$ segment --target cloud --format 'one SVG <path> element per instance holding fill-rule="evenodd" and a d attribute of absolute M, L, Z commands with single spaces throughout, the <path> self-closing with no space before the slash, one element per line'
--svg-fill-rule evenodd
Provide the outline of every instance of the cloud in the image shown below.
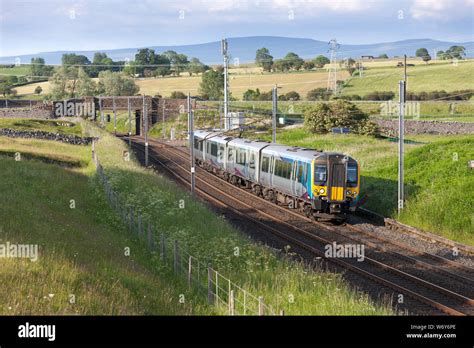
<path fill-rule="evenodd" d="M 458 17 L 472 16 L 473 12 L 474 0 L 414 0 L 412 5 L 410 8 L 410 12 L 413 18 L 417 20 L 427 19 L 446 20 L 444 21 L 451 20 Z"/>

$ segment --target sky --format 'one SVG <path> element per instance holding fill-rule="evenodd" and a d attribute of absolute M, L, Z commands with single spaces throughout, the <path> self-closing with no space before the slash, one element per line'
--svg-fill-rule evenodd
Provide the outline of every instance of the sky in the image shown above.
<path fill-rule="evenodd" d="M 0 0 L 0 57 L 42 52 L 70 50 L 92 50 L 201 43 L 221 40 L 225 37 L 236 37 L 268 35 L 305 38 L 327 41 L 333 38 L 344 44 L 357 44 L 387 42 L 407 39 L 428 38 L 454 42 L 474 41 L 474 0 L 252 0 L 54 0 Z"/>

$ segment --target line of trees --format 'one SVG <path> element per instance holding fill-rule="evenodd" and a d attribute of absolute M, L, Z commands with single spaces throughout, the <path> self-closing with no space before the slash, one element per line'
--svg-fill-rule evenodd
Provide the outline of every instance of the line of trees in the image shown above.
<path fill-rule="evenodd" d="M 272 56 L 267 48 L 264 47 L 257 50 L 255 60 L 256 65 L 263 68 L 263 70 L 268 72 L 275 71 L 288 71 L 295 70 L 297 71 L 302 69 L 305 70 L 311 70 L 315 68 L 323 68 L 325 64 L 330 63 L 330 60 L 326 57 L 322 55 L 317 56 L 315 59 L 307 61 L 299 57 L 296 53 L 292 52 L 287 53 L 285 57 L 281 59 L 274 60 Z"/>

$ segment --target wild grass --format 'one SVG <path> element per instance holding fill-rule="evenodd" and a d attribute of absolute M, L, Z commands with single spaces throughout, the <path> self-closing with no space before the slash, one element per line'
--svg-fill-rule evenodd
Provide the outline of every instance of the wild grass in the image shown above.
<path fill-rule="evenodd" d="M 199 298 L 188 292 L 186 287 L 165 270 L 161 270 L 155 259 L 130 234 L 106 202 L 102 189 L 94 178 L 94 169 L 90 161 L 90 146 L 76 146 L 48 141 L 34 141 L 27 139 L 7 139 L 0 137 L 2 147 L 22 151 L 33 145 L 42 156 L 68 158 L 85 163 L 82 167 L 70 169 L 33 160 L 16 161 L 0 155 L 2 178 L 0 182 L 0 243 L 39 244 L 39 261 L 11 258 L 0 258 L 0 315 L 147 315 L 152 314 L 169 315 L 212 314 L 216 312 Z M 179 295 L 186 293 L 185 304 L 179 303 Z M 124 249 L 130 247 L 131 255 L 126 257 Z M 71 210 L 71 200 L 75 201 L 75 208 Z"/>

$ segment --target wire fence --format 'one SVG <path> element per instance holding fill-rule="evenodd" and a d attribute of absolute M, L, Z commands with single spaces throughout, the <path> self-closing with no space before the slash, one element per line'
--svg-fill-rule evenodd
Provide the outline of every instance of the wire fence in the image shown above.
<path fill-rule="evenodd" d="M 283 312 L 277 313 L 272 307 L 265 303 L 263 296 L 256 296 L 235 283 L 212 267 L 212 263 L 204 263 L 187 251 L 183 242 L 172 238 L 162 231 L 158 230 L 153 224 L 143 218 L 139 210 L 132 206 L 124 203 L 120 198 L 118 194 L 112 187 L 106 175 L 95 150 L 96 140 L 92 144 L 92 158 L 96 168 L 96 172 L 104 189 L 109 204 L 127 225 L 130 233 L 145 242 L 148 250 L 158 253 L 161 263 L 165 266 L 171 268 L 175 276 L 185 280 L 189 288 L 195 290 L 203 296 L 207 297 L 208 303 L 223 309 L 230 315 L 283 315 Z"/>

